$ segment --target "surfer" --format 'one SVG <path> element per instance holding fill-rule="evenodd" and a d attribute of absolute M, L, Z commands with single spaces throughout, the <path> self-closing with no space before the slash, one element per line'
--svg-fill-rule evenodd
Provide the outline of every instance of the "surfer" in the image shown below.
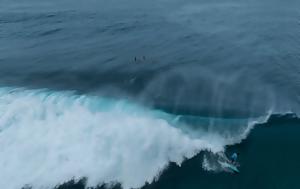
<path fill-rule="evenodd" d="M 239 153 L 234 152 L 230 157 L 230 159 L 232 163 L 236 163 L 237 161 L 238 155 Z"/>

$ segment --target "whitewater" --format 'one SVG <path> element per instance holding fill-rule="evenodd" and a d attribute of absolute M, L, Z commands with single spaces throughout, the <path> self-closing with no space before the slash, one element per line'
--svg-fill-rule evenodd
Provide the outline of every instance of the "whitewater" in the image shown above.
<path fill-rule="evenodd" d="M 179 116 L 169 114 L 159 110 L 150 109 L 123 99 L 115 99 L 96 96 L 80 95 L 70 91 L 57 92 L 44 89 L 38 90 L 32 90 L 21 88 L 0 88 L 0 186 L 7 189 L 15 189 L 27 186 L 40 189 L 49 189 L 71 180 L 79 180 L 87 177 L 86 187 L 107 183 L 120 183 L 124 189 L 142 187 L 146 182 L 150 183 L 157 178 L 171 161 L 179 165 L 185 160 L 204 150 L 216 153 L 224 151 L 224 146 L 241 142 L 248 134 L 254 125 L 253 121 L 247 125 L 236 136 L 209 131 L 197 131 L 198 135 L 190 135 L 188 129 L 184 129 L 184 123 L 179 121 Z"/>

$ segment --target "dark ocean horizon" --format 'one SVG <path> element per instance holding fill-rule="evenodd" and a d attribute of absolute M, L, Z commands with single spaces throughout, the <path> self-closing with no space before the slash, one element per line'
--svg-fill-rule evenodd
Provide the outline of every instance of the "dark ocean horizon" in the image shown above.
<path fill-rule="evenodd" d="M 139 0 L 126 1 L 122 0 L 89 0 L 85 1 L 73 0 L 48 1 L 44 0 L 1 0 L 0 12 L 0 188 L 11 189 L 31 188 L 36 189 L 123 188 L 164 189 L 207 188 L 222 189 L 283 188 L 300 189 L 299 177 L 300 161 L 299 143 L 300 103 L 300 1 L 258 0 L 245 1 L 237 0 L 155 0 L 151 1 Z M 220 158 L 228 157 L 234 152 L 239 152 L 240 174 L 231 174 L 218 163 Z"/>

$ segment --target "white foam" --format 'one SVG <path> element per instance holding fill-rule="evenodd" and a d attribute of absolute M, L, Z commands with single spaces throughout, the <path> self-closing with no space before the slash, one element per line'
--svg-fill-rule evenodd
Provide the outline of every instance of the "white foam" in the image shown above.
<path fill-rule="evenodd" d="M 225 144 L 234 142 L 216 134 L 203 134 L 198 137 L 192 137 L 167 121 L 170 117 L 164 113 L 144 108 L 125 101 L 119 101 L 97 97 L 75 95 L 69 92 L 53 92 L 45 90 L 31 90 L 0 88 L 0 187 L 7 189 L 17 189 L 27 185 L 40 189 L 48 189 L 73 179 L 87 178 L 87 186 L 95 186 L 102 183 L 120 182 L 125 189 L 140 187 L 147 182 L 152 182 L 170 162 L 175 162 L 180 165 L 186 158 L 191 158 L 202 150 L 208 150 L 214 152 L 222 151 Z"/>
<path fill-rule="evenodd" d="M 214 164 L 209 162 L 208 157 L 205 155 L 204 155 L 202 163 L 202 168 L 207 171 L 213 171 L 217 170 L 217 168 Z"/>

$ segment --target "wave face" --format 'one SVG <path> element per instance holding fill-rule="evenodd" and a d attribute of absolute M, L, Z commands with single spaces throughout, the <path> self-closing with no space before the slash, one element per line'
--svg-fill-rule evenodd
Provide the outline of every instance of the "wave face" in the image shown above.
<path fill-rule="evenodd" d="M 180 165 L 185 158 L 190 158 L 202 150 L 208 150 L 214 152 L 223 151 L 223 146 L 234 141 L 216 133 L 203 132 L 196 136 L 189 135 L 186 129 L 180 129 L 180 118 L 156 110 L 150 110 L 126 101 L 79 95 L 75 95 L 70 92 L 53 92 L 45 90 L 32 90 L 1 88 L 0 93 L 0 179 L 0 185 L 8 189 L 22 188 L 25 184 L 36 188 L 51 188 L 72 179 L 76 180 L 87 177 L 87 186 L 95 186 L 102 183 L 120 182 L 124 188 L 131 188 L 140 187 L 146 182 L 152 182 L 171 161 Z M 7 182 L 7 180 L 14 180 L 14 182 Z"/>

